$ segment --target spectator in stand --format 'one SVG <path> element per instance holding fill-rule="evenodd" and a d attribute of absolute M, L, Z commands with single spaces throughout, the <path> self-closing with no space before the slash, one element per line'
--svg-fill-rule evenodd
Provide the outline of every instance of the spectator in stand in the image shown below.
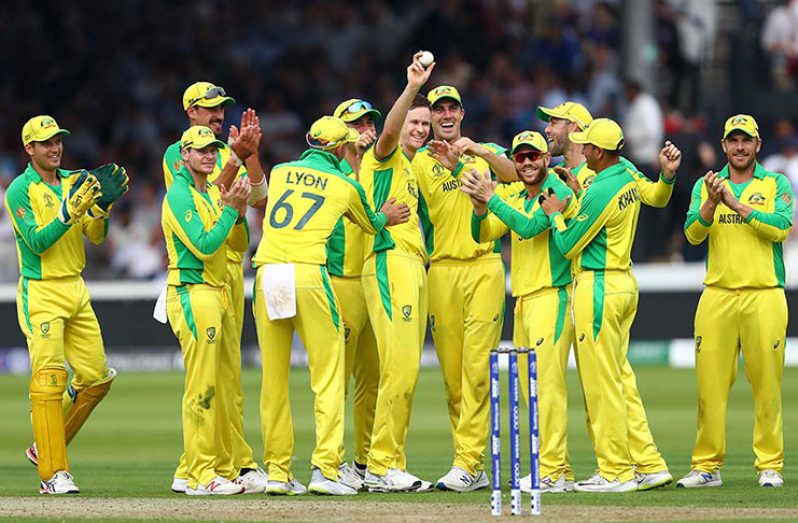
<path fill-rule="evenodd" d="M 772 78 L 775 86 L 781 91 L 788 91 L 794 88 L 794 79 L 798 66 L 798 0 L 787 0 L 783 5 L 775 8 L 768 14 L 761 32 L 761 46 L 770 56 Z"/>

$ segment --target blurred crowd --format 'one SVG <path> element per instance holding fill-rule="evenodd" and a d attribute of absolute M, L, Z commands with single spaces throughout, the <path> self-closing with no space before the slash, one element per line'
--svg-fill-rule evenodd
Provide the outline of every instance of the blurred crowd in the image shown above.
<path fill-rule="evenodd" d="M 155 278 L 164 272 L 165 254 L 160 225 L 160 208 L 164 192 L 161 162 L 165 148 L 179 137 L 187 121 L 180 102 L 184 88 L 199 79 L 223 86 L 238 102 L 226 110 L 226 125 L 237 124 L 243 109 L 256 108 L 264 131 L 260 151 L 264 168 L 296 157 L 303 149 L 307 125 L 345 98 L 362 97 L 386 112 L 402 87 L 408 58 L 418 49 L 433 50 L 438 64 L 430 85 L 455 84 L 465 96 L 464 136 L 507 145 L 517 131 L 544 126 L 533 116 L 536 105 L 553 106 L 567 99 L 583 102 L 594 115 L 618 117 L 628 138 L 625 152 L 648 176 L 656 177 L 656 155 L 666 137 L 683 149 L 685 159 L 670 207 L 646 217 L 635 262 L 701 260 L 705 251 L 687 246 L 681 231 L 692 185 L 706 170 L 724 165 L 719 145 L 721 115 L 708 116 L 701 111 L 701 69 L 711 60 L 718 15 L 717 3 L 662 0 L 654 2 L 655 80 L 623 75 L 621 0 L 430 0 L 415 2 L 392 0 L 242 1 L 232 4 L 219 0 L 169 2 L 138 0 L 86 4 L 78 0 L 0 3 L 0 15 L 10 22 L 0 34 L 0 62 L 6 75 L 0 86 L 0 109 L 5 118 L 0 131 L 0 193 L 28 162 L 18 135 L 23 124 L 32 114 L 51 114 L 73 134 L 65 140 L 64 168 L 93 167 L 111 161 L 124 165 L 131 178 L 129 194 L 116 206 L 106 245 L 89 249 L 88 278 Z M 765 165 L 786 172 L 798 185 L 798 142 L 791 121 L 783 119 L 763 129 Z M 0 213 L 0 280 L 14 280 L 17 275 L 12 231 L 4 209 Z M 253 245 L 260 239 L 260 217 L 254 209 L 250 217 Z M 795 12 L 794 1 L 783 8 Z"/>

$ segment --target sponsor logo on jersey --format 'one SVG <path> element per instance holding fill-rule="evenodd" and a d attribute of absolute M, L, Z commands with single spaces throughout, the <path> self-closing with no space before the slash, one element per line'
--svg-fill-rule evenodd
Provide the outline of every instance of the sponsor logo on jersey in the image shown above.
<path fill-rule="evenodd" d="M 184 218 L 185 222 L 190 222 L 193 216 L 193 212 L 191 210 L 187 210 L 185 213 Z"/>
<path fill-rule="evenodd" d="M 591 175 L 587 177 L 586 177 L 582 184 L 583 189 L 586 189 L 590 187 L 590 186 L 593 182 L 595 178 L 595 175 Z"/>
<path fill-rule="evenodd" d="M 578 340 L 580 342 L 584 341 L 585 337 L 585 334 L 583 333 L 581 333 Z"/>
<path fill-rule="evenodd" d="M 542 337 L 538 339 L 536 343 L 536 346 L 539 346 L 543 344 L 544 340 Z"/>

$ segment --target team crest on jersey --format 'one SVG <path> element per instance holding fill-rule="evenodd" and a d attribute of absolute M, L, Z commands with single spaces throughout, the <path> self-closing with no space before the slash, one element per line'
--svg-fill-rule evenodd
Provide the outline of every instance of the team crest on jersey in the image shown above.
<path fill-rule="evenodd" d="M 404 305 L 402 308 L 403 319 L 405 322 L 409 322 L 413 319 L 411 317 L 412 311 L 412 306 L 410 305 Z"/>
<path fill-rule="evenodd" d="M 215 343 L 216 332 L 216 328 L 212 326 L 206 329 L 206 333 L 208 338 L 208 342 L 211 343 Z"/>
<path fill-rule="evenodd" d="M 47 208 L 52 208 L 56 205 L 51 195 L 44 193 L 43 198 L 44 202 Z"/>
<path fill-rule="evenodd" d="M 766 198 L 760 193 L 759 192 L 752 194 L 748 199 L 748 203 L 751 205 L 757 205 L 759 206 L 764 205 Z"/>
<path fill-rule="evenodd" d="M 702 340 L 702 336 L 696 336 L 695 339 L 695 351 L 697 354 L 700 353 L 701 346 Z"/>
<path fill-rule="evenodd" d="M 786 193 L 782 194 L 782 199 L 787 205 L 791 204 L 792 200 L 790 195 Z"/>
<path fill-rule="evenodd" d="M 15 212 L 16 216 L 20 219 L 24 219 L 24 218 L 26 214 L 26 210 L 22 207 L 18 207 Z"/>
<path fill-rule="evenodd" d="M 186 222 L 190 222 L 193 216 L 193 212 L 191 210 L 187 210 L 184 216 L 185 223 Z"/>
<path fill-rule="evenodd" d="M 49 338 L 50 322 L 45 322 L 40 325 L 41 335 L 42 338 Z"/>

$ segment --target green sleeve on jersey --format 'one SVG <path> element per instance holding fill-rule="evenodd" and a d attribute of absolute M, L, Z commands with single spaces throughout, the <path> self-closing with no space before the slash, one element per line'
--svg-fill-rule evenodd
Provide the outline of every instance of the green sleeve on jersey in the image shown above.
<path fill-rule="evenodd" d="M 471 222 L 471 234 L 473 239 L 478 243 L 483 243 L 500 239 L 510 230 L 507 226 L 493 214 L 489 212 L 481 216 L 472 213 Z"/>
<path fill-rule="evenodd" d="M 792 226 L 794 199 L 793 191 L 789 181 L 786 176 L 780 175 L 776 176 L 777 191 L 774 212 L 768 213 L 754 209 L 746 222 L 756 230 L 758 234 L 771 241 L 776 242 L 783 242 L 787 237 Z"/>
<path fill-rule="evenodd" d="M 37 226 L 34 214 L 30 202 L 28 191 L 29 185 L 21 178 L 17 178 L 21 183 L 13 183 L 9 186 L 6 196 L 6 206 L 14 228 L 18 235 L 35 255 L 41 255 L 49 249 L 69 230 L 70 226 L 55 218 L 49 223 L 41 227 Z"/>
<path fill-rule="evenodd" d="M 394 169 L 391 167 L 386 168 L 388 169 L 374 171 L 374 178 L 373 197 L 375 209 L 380 209 L 384 203 L 388 200 L 392 183 L 393 173 Z"/>
<path fill-rule="evenodd" d="M 208 259 L 223 245 L 238 218 L 238 212 L 231 207 L 225 206 L 218 221 L 210 230 L 206 231 L 198 212 L 194 204 L 194 200 L 186 184 L 174 184 L 167 193 L 166 200 L 180 228 L 178 235 L 192 253 L 202 260 Z"/>
<path fill-rule="evenodd" d="M 327 267 L 330 274 L 334 276 L 343 276 L 344 269 L 345 249 L 346 242 L 345 235 L 345 228 L 343 218 L 339 218 L 326 245 L 327 259 Z"/>
<path fill-rule="evenodd" d="M 565 226 L 561 213 L 554 213 L 549 218 L 552 228 L 552 236 L 557 247 L 567 259 L 574 259 L 602 229 L 606 221 L 605 210 L 609 211 L 608 198 L 597 190 L 590 189 L 585 195 L 577 215 Z"/>
<path fill-rule="evenodd" d="M 642 203 L 648 206 L 656 208 L 664 208 L 669 202 L 673 191 L 675 180 L 667 180 L 660 174 L 659 178 L 657 182 L 652 182 L 629 161 L 625 158 L 621 157 L 621 162 L 637 184 Z"/>
<path fill-rule="evenodd" d="M 350 197 L 349 204 L 349 208 L 346 214 L 350 219 L 354 223 L 366 232 L 373 235 L 381 231 L 385 228 L 387 221 L 386 215 L 382 212 L 374 213 L 367 200 L 365 192 L 361 184 L 355 180 L 348 178 L 342 174 L 338 174 L 339 178 L 351 185 L 353 192 Z M 379 245 L 380 236 L 375 241 L 374 251 L 395 247 L 392 241 L 388 235 L 390 241 L 390 245 Z"/>
<path fill-rule="evenodd" d="M 496 217 L 522 238 L 527 239 L 534 237 L 548 229 L 549 225 L 548 219 L 540 208 L 532 217 L 528 216 L 518 211 L 494 194 L 487 204 L 489 210 L 494 213 Z"/>
<path fill-rule="evenodd" d="M 691 200 L 684 227 L 685 235 L 689 243 L 693 245 L 698 245 L 704 241 L 708 235 L 711 224 L 702 219 L 700 215 L 700 210 L 703 203 L 702 196 L 703 178 L 699 178 L 692 189 Z"/>

